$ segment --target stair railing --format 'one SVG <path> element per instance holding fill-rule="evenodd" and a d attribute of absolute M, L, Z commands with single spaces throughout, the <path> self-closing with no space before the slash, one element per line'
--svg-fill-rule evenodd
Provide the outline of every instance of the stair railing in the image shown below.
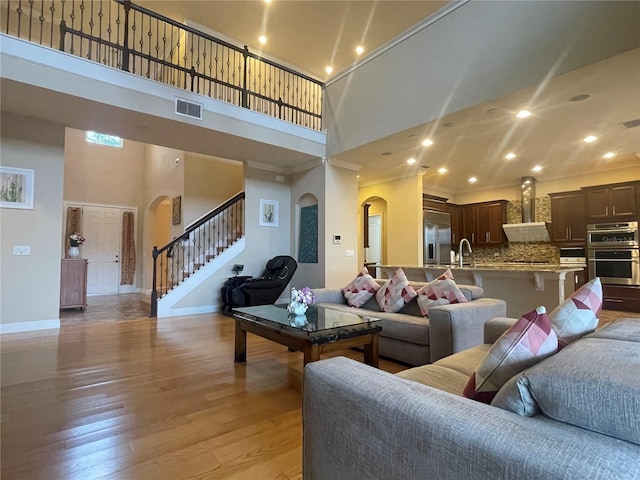
<path fill-rule="evenodd" d="M 197 271 L 244 235 L 244 212 L 245 192 L 240 192 L 186 228 L 183 233 L 161 248 L 154 246 L 152 251 L 153 265 L 150 317 L 156 317 L 158 300 Z"/>
<path fill-rule="evenodd" d="M 253 53 L 246 46 L 242 48 L 146 9 L 127 0 L 5 0 L 0 3 L 2 28 L 4 33 L 141 76 L 316 130 L 322 131 L 322 99 L 324 83 Z M 217 3 L 211 2 L 213 9 Z"/>

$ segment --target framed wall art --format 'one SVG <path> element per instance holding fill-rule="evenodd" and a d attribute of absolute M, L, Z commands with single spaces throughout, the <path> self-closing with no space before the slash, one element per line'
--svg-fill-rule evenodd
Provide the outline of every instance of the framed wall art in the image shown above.
<path fill-rule="evenodd" d="M 173 197 L 172 204 L 172 225 L 179 225 L 181 222 L 181 196 L 175 196 L 177 197 Z"/>
<path fill-rule="evenodd" d="M 32 170 L 2 166 L 0 169 L 0 207 L 4 208 L 25 209 L 34 209 L 34 171 Z"/>
<path fill-rule="evenodd" d="M 278 227 L 279 201 L 260 199 L 260 214 L 259 225 L 263 226 Z"/>

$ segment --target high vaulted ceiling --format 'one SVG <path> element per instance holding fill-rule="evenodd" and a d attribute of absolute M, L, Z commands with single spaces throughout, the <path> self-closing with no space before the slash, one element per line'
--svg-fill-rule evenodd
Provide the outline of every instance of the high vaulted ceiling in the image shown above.
<path fill-rule="evenodd" d="M 621 123 L 640 119 L 640 48 L 628 51 L 628 47 L 618 55 L 547 80 L 546 85 L 522 89 L 445 116 L 441 118 L 389 136 L 338 155 L 340 159 L 361 165 L 360 182 L 376 182 L 388 177 L 414 173 L 422 167 L 424 185 L 455 192 L 517 184 L 521 176 L 532 175 L 545 180 L 626 167 L 637 167 L 640 163 L 640 128 L 624 128 Z M 259 53 L 258 36 L 265 35 L 269 38 L 260 53 L 325 81 L 331 78 L 323 70 L 329 64 L 337 75 L 356 61 L 355 46 L 361 43 L 365 48 L 364 57 L 414 25 L 433 14 L 449 3 L 440 1 L 320 1 L 274 0 L 268 4 L 262 1 L 140 1 L 136 3 L 177 20 L 195 22 Z M 518 123 L 512 115 L 533 99 L 537 108 L 532 117 Z M 416 156 L 416 143 L 428 131 L 436 143 Z M 615 30 L 616 14 L 597 19 Z M 589 133 L 599 135 L 599 141 L 587 145 L 581 140 Z M 522 27 L 544 34 L 544 25 L 533 23 Z M 404 163 L 408 157 L 416 157 L 417 165 L 408 169 Z M 469 185 L 465 179 L 474 174 L 480 179 L 476 185 Z M 581 94 L 590 95 L 585 101 L 573 101 L 569 99 Z M 518 156 L 507 162 L 503 155 L 513 150 Z M 610 150 L 617 155 L 606 160 L 601 156 Z M 640 32 L 636 30 L 635 45 L 640 47 Z M 436 173 L 441 166 L 450 170 L 447 174 Z M 538 173 L 531 173 L 536 164 L 544 168 Z M 593 48 L 585 43 L 570 48 Z M 610 41 L 598 38 L 594 42 Z"/>

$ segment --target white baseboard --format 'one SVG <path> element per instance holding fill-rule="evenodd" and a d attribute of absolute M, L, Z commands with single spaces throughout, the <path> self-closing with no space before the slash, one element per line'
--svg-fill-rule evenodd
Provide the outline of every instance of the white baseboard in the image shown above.
<path fill-rule="evenodd" d="M 53 319 L 51 320 L 45 320 L 24 322 L 4 324 L 0 324 L 0 334 L 17 333 L 21 332 L 54 329 L 60 329 L 60 319 Z"/>
<path fill-rule="evenodd" d="M 159 305 L 158 312 L 158 318 L 193 315 L 211 313 L 215 313 L 220 311 L 220 305 L 206 305 L 202 306 L 181 308 L 167 308 Z"/>

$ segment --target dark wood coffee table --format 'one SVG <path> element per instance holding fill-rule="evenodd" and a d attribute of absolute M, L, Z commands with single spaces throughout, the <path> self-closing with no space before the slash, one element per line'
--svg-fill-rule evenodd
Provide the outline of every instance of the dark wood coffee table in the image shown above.
<path fill-rule="evenodd" d="M 382 329 L 377 318 L 359 315 L 355 313 L 339 311 L 319 306 L 310 306 L 305 316 L 299 317 L 292 316 L 286 309 L 286 305 L 265 305 L 261 306 L 234 308 L 233 315 L 236 321 L 235 336 L 235 363 L 246 363 L 246 333 L 249 332 L 288 347 L 294 351 L 302 351 L 304 355 L 304 365 L 310 362 L 319 360 L 322 353 L 360 346 L 364 346 L 364 362 L 378 368 L 378 334 Z"/>

